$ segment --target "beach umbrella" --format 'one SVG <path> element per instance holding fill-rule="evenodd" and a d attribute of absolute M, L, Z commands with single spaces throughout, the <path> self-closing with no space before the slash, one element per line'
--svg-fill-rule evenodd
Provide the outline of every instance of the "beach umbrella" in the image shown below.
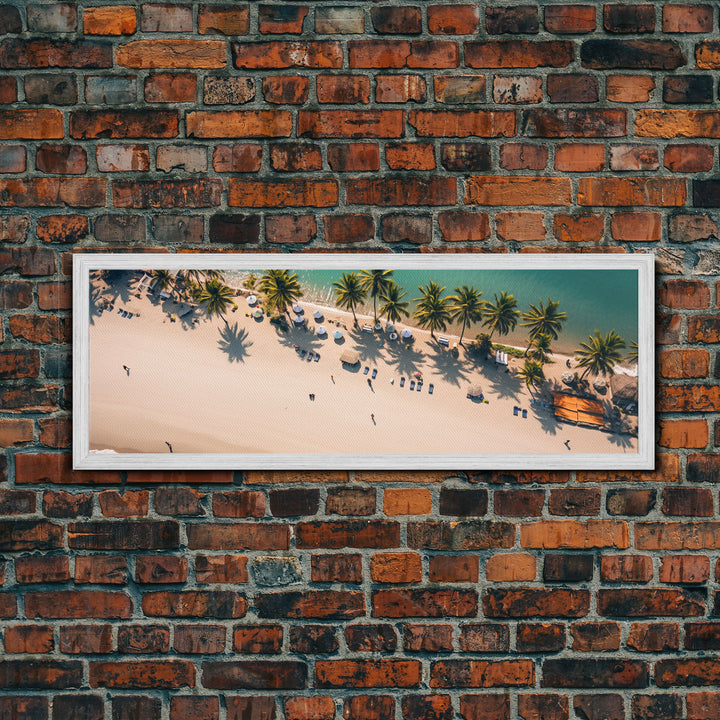
<path fill-rule="evenodd" d="M 335 339 L 339 339 L 343 337 L 343 333 L 339 330 L 335 330 L 337 331 L 334 331 L 333 336 Z"/>
<path fill-rule="evenodd" d="M 252 306 L 256 304 L 257 300 L 257 296 L 253 294 L 248 296 L 247 299 L 248 304 Z"/>
<path fill-rule="evenodd" d="M 396 332 L 392 332 L 389 334 L 389 338 L 392 340 L 396 340 L 397 338 L 398 337 Z"/>
<path fill-rule="evenodd" d="M 393 324 L 387 324 L 385 328 L 386 333 L 395 333 L 396 330 Z"/>
<path fill-rule="evenodd" d="M 319 320 L 323 319 L 323 314 L 322 312 L 318 310 L 319 311 L 314 312 L 313 316 L 315 320 Z"/>
<path fill-rule="evenodd" d="M 304 323 L 304 319 L 302 316 L 298 315 L 297 314 L 294 318 L 294 323 L 296 324 L 300 324 Z"/>
<path fill-rule="evenodd" d="M 481 386 L 478 384 L 471 384 L 467 390 L 467 396 L 473 398 L 483 398 L 483 392 Z"/>
<path fill-rule="evenodd" d="M 317 327 L 316 332 L 317 335 L 322 335 L 326 334 L 326 330 L 325 326 L 321 325 Z"/>
<path fill-rule="evenodd" d="M 255 318 L 259 318 L 263 317 L 263 311 L 258 308 L 253 313 L 253 317 Z"/>
<path fill-rule="evenodd" d="M 561 377 L 562 382 L 567 385 L 571 385 L 574 384 L 575 380 L 574 373 L 570 372 L 564 372 Z"/>
<path fill-rule="evenodd" d="M 401 336 L 403 339 L 407 339 L 412 337 L 412 333 L 409 329 L 405 329 L 401 332 Z"/>
<path fill-rule="evenodd" d="M 305 312 L 300 304 L 295 304 L 292 309 L 297 314 L 301 314 Z"/>

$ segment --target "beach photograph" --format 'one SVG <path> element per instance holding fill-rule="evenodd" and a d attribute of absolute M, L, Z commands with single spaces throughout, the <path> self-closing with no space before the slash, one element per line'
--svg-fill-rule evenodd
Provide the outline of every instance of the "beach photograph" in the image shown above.
<path fill-rule="evenodd" d="M 294 263 L 286 256 L 243 257 L 213 266 L 211 256 L 145 261 L 139 255 L 117 267 L 86 266 L 87 374 L 87 455 L 112 466 L 120 457 L 167 456 L 177 465 L 180 457 L 297 458 L 305 465 L 326 457 L 336 464 L 360 458 L 486 459 L 551 459 L 556 466 L 574 467 L 575 458 L 605 458 L 622 468 L 623 459 L 638 459 L 641 415 L 639 398 L 640 271 L 631 267 L 583 267 L 582 263 L 547 268 L 475 267 L 464 260 L 412 263 L 392 256 L 352 257 L 344 255 L 329 262 L 326 256 Z"/>

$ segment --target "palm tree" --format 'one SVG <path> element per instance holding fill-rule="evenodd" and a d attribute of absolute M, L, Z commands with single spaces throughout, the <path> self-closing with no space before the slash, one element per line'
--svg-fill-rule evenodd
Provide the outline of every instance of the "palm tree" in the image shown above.
<path fill-rule="evenodd" d="M 532 351 L 530 353 L 530 357 L 541 364 L 548 362 L 552 353 L 551 346 L 552 338 L 550 334 L 544 333 L 540 333 L 535 335 L 531 342 Z"/>
<path fill-rule="evenodd" d="M 254 290 L 256 286 L 257 282 L 257 277 L 254 273 L 250 273 L 243 281 L 242 284 L 245 289 Z"/>
<path fill-rule="evenodd" d="M 518 375 L 525 380 L 526 385 L 533 395 L 533 388 L 539 387 L 545 380 L 543 368 L 541 363 L 533 360 L 526 360 L 523 368 L 518 371 Z"/>
<path fill-rule="evenodd" d="M 489 335 L 486 333 L 479 333 L 471 345 L 472 350 L 478 354 L 484 359 L 492 352 L 493 348 Z"/>
<path fill-rule="evenodd" d="M 217 279 L 207 279 L 197 296 L 198 302 L 207 302 L 206 312 L 210 316 L 217 315 L 221 317 L 227 326 L 228 324 L 225 314 L 230 306 L 237 308 L 236 304 L 232 299 L 235 291 Z"/>
<path fill-rule="evenodd" d="M 559 311 L 559 301 L 554 301 L 549 297 L 546 306 L 541 300 L 538 306 L 531 304 L 529 311 L 522 313 L 521 317 L 524 322 L 520 323 L 521 327 L 530 327 L 529 333 L 530 341 L 525 352 L 526 356 L 534 338 L 540 334 L 547 334 L 551 336 L 551 339 L 556 340 L 562 328 L 562 324 L 567 318 L 567 313 Z"/>
<path fill-rule="evenodd" d="M 410 311 L 406 310 L 410 303 L 402 300 L 408 293 L 402 292 L 402 288 L 394 282 L 391 282 L 386 289 L 379 295 L 384 304 L 380 308 L 381 315 L 385 315 L 389 323 L 399 322 L 403 316 L 408 316 Z"/>
<path fill-rule="evenodd" d="M 637 364 L 639 360 L 638 343 L 637 341 L 631 341 L 630 345 L 630 349 L 626 357 L 627 361 L 634 364 Z"/>
<path fill-rule="evenodd" d="M 431 337 L 435 338 L 434 330 L 445 330 L 451 318 L 451 298 L 441 296 L 447 288 L 439 286 L 435 281 L 430 281 L 426 287 L 419 287 L 422 297 L 414 300 L 417 304 L 414 316 L 423 328 L 430 329 Z"/>
<path fill-rule="evenodd" d="M 282 314 L 286 314 L 290 317 L 288 307 L 303 295 L 296 273 L 291 273 L 287 270 L 272 269 L 266 271 L 262 276 L 258 287 L 264 293 L 268 307 L 276 310 Z"/>
<path fill-rule="evenodd" d="M 449 297 L 452 303 L 450 308 L 453 321 L 462 321 L 462 326 L 459 344 L 463 345 L 463 338 L 465 330 L 468 324 L 482 320 L 483 303 L 480 299 L 482 292 L 471 286 L 463 285 L 464 286 L 455 288 L 456 295 Z"/>
<path fill-rule="evenodd" d="M 612 329 L 604 337 L 598 329 L 589 337 L 589 342 L 580 342 L 580 348 L 576 352 L 576 356 L 580 358 L 577 364 L 585 369 L 581 377 L 582 379 L 589 372 L 595 375 L 612 375 L 616 364 L 622 361 L 620 350 L 625 347 L 625 341 Z"/>
<path fill-rule="evenodd" d="M 153 286 L 155 290 L 162 291 L 168 289 L 175 281 L 175 276 L 166 269 L 154 269 L 150 271 L 150 275 L 154 282 Z"/>
<path fill-rule="evenodd" d="M 376 325 L 378 324 L 377 311 L 377 297 L 387 289 L 392 281 L 393 270 L 361 270 L 359 276 L 362 289 L 373 298 L 374 310 L 374 321 Z"/>
<path fill-rule="evenodd" d="M 341 279 L 333 284 L 337 304 L 341 307 L 351 310 L 354 320 L 354 324 L 358 326 L 355 309 L 366 298 L 366 291 L 362 288 L 361 281 L 357 273 L 351 272 L 342 274 Z"/>
<path fill-rule="evenodd" d="M 490 328 L 490 339 L 496 330 L 502 335 L 506 335 L 513 330 L 514 330 L 518 322 L 519 312 L 516 308 L 517 302 L 513 295 L 502 291 L 499 298 L 495 293 L 495 303 L 485 301 L 483 312 L 483 325 Z"/>

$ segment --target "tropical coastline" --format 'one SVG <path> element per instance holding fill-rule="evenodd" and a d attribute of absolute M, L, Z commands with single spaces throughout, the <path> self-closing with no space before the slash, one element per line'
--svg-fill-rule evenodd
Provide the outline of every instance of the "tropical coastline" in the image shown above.
<path fill-rule="evenodd" d="M 507 366 L 472 356 L 468 346 L 477 329 L 466 335 L 465 346 L 452 347 L 460 339 L 442 331 L 449 344 L 442 347 L 429 332 L 399 321 L 395 329 L 412 328 L 413 342 L 404 343 L 383 331 L 364 332 L 363 326 L 375 324 L 372 315 L 357 314 L 358 328 L 349 310 L 301 300 L 307 324 L 283 328 L 271 322 L 261 293 L 256 293 L 263 311 L 260 318 L 252 317 L 257 306 L 248 304 L 249 287 L 233 293 L 237 309 L 222 317 L 195 307 L 181 317 L 177 298 L 136 290 L 139 273 L 126 274 L 94 288 L 96 301 L 91 303 L 90 352 L 90 447 L 93 452 L 143 453 L 171 451 L 181 453 L 411 453 L 446 454 L 451 447 L 454 453 L 636 453 L 638 440 L 631 432 L 616 432 L 558 422 L 551 409 L 552 390 L 566 390 L 561 379 L 575 359 L 555 352 L 544 366 L 544 387 L 533 392 L 519 375 L 524 359 L 509 357 Z M 359 364 L 349 368 L 339 357 L 349 349 L 359 353 Z M 320 336 L 311 315 L 319 310 L 328 333 Z M 466 397 L 470 385 L 482 387 L 482 401 Z M 609 396 L 597 396 L 609 415 L 613 410 Z M 416 389 L 416 375 L 423 375 L 420 391 Z M 331 334 L 338 329 L 344 336 L 336 341 Z"/>

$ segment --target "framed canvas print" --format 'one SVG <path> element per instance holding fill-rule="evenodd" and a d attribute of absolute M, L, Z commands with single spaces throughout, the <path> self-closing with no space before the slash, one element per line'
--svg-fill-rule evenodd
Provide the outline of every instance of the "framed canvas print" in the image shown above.
<path fill-rule="evenodd" d="M 652 255 L 282 254 L 79 254 L 74 257 L 74 467 L 80 469 L 259 468 L 280 469 L 652 469 L 654 460 L 654 315 Z"/>

